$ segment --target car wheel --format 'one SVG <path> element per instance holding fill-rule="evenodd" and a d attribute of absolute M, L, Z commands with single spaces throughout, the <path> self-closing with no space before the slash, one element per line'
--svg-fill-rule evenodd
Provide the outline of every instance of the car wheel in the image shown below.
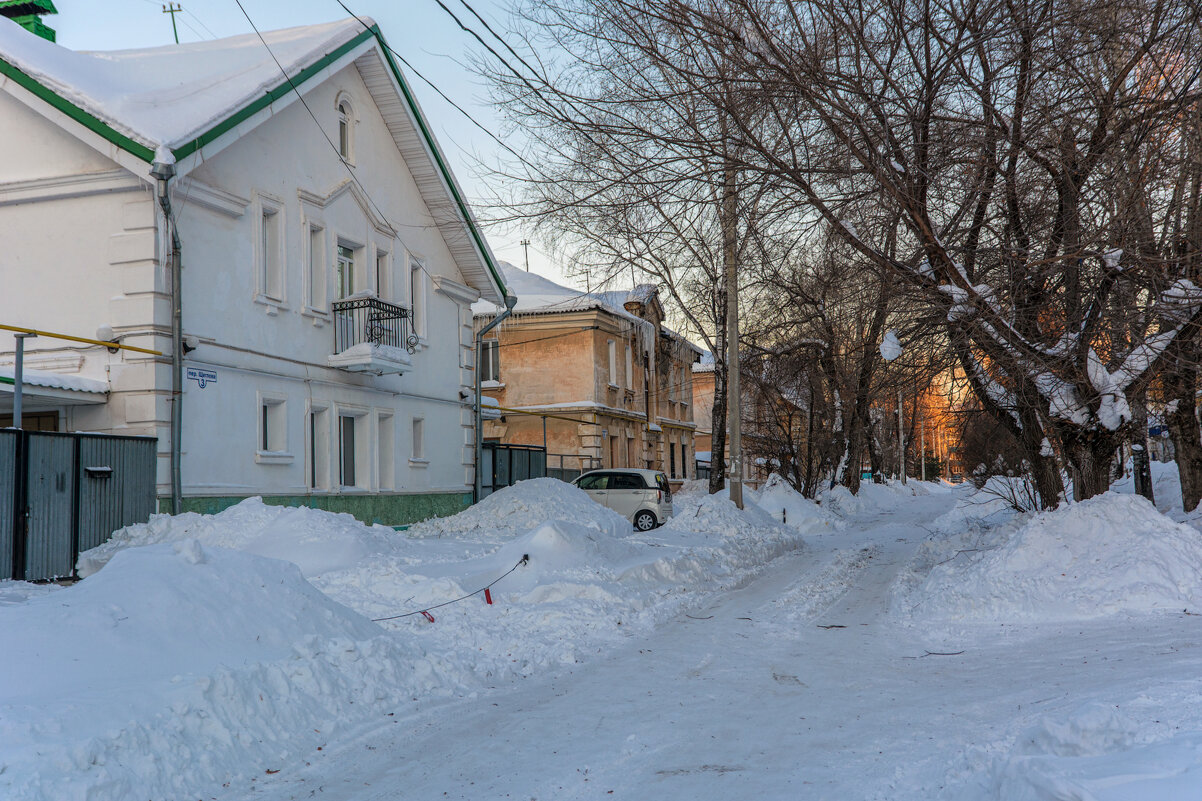
<path fill-rule="evenodd" d="M 644 510 L 637 513 L 634 519 L 634 527 L 640 531 L 648 531 L 656 527 L 657 523 L 656 517 L 652 512 Z"/>

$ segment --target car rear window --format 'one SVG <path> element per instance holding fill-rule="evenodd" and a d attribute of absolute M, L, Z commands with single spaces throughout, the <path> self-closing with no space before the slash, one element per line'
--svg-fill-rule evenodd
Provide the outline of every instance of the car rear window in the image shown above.
<path fill-rule="evenodd" d="M 667 501 L 671 501 L 671 490 L 666 476 L 662 473 L 657 473 L 655 477 L 656 486 L 663 492 Z"/>

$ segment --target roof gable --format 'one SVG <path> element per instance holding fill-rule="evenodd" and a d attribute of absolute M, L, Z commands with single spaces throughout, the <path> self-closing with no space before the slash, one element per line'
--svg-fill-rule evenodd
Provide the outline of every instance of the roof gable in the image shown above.
<path fill-rule="evenodd" d="M 20 26 L 0 19 L 0 74 L 147 166 L 141 177 L 146 178 L 157 148 L 167 147 L 179 163 L 180 178 L 208 153 L 208 146 L 219 149 L 270 117 L 274 108 L 293 103 L 305 84 L 325 76 L 347 58 L 359 69 L 466 280 L 487 299 L 499 302 L 505 293 L 504 283 L 488 246 L 412 94 L 377 27 L 370 21 L 353 18 L 332 23 L 262 33 L 271 52 L 255 34 L 191 44 L 98 53 L 74 52 L 32 36 Z"/>

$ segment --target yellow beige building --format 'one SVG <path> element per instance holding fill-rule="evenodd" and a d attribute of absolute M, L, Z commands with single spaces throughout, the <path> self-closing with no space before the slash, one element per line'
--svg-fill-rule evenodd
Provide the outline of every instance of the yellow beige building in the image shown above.
<path fill-rule="evenodd" d="M 484 442 L 546 447 L 549 474 L 567 477 L 584 470 L 617 467 L 661 469 L 675 482 L 694 477 L 694 418 L 691 367 L 702 351 L 664 325 L 664 312 L 655 286 L 641 285 L 629 290 L 582 293 L 502 262 L 507 287 L 519 298 L 512 315 L 484 338 L 481 361 L 484 395 L 495 403 L 500 417 L 484 422 Z M 474 308 L 477 331 L 490 323 L 499 310 L 491 304 L 478 303 Z"/>

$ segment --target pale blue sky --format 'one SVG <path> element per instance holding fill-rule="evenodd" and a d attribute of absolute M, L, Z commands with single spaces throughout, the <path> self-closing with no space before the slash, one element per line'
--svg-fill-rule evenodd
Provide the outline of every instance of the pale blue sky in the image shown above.
<path fill-rule="evenodd" d="M 371 17 L 378 23 L 389 45 L 484 126 L 497 130 L 497 117 L 485 99 L 486 91 L 460 64 L 481 45 L 461 30 L 434 0 L 343 0 L 354 13 Z M 158 0 L 54 0 L 59 13 L 44 19 L 56 31 L 58 44 L 74 50 L 109 50 L 173 44 L 171 19 Z M 473 201 L 488 195 L 487 185 L 475 172 L 473 154 L 491 161 L 500 147 L 414 75 L 406 74 L 461 185 Z M 182 0 L 183 12 L 175 15 L 181 43 L 253 32 L 234 0 Z M 336 0 L 241 0 L 260 31 L 337 20 L 347 16 Z M 523 266 L 522 232 L 486 231 L 496 257 Z M 505 31 L 504 0 L 468 0 L 499 34 Z M 561 270 L 533 246 L 530 250 L 530 269 L 564 283 Z M 457 0 L 443 0 L 458 16 L 485 37 L 486 33 Z"/>

